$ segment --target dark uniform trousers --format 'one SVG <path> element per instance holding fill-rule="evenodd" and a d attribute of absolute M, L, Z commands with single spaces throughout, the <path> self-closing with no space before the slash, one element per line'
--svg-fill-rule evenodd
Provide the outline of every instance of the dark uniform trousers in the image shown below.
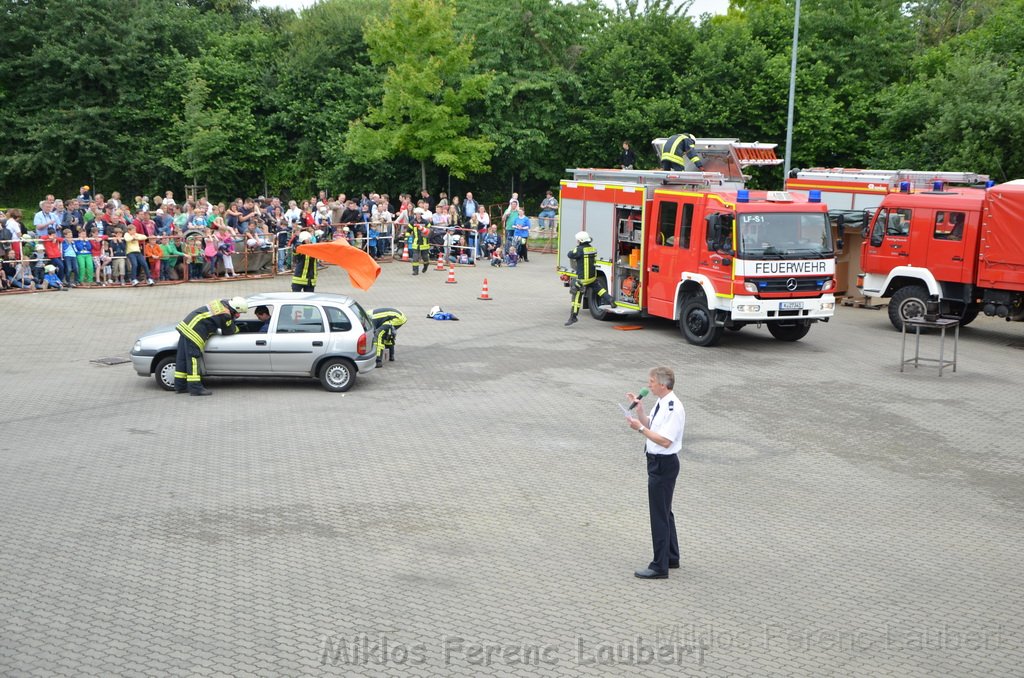
<path fill-rule="evenodd" d="M 655 455 L 647 453 L 647 460 L 649 509 L 654 557 L 648 568 L 660 572 L 668 572 L 670 561 L 679 561 L 679 551 L 674 516 L 671 506 L 675 485 L 679 471 L 679 460 L 677 454 L 663 455 Z"/>
<path fill-rule="evenodd" d="M 202 390 L 201 375 L 203 348 L 184 335 L 179 333 L 179 338 L 176 357 L 175 384 L 176 391 L 187 391 L 196 392 Z"/>

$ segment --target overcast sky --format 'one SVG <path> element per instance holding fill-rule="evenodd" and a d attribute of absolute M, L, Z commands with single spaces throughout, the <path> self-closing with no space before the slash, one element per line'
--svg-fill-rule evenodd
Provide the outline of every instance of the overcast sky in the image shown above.
<path fill-rule="evenodd" d="M 728 7 L 728 0 L 695 0 L 691 8 L 690 14 L 696 17 L 703 13 L 724 14 Z M 276 6 L 288 9 L 302 9 L 313 4 L 315 0 L 257 0 L 253 3 L 257 6 Z"/>

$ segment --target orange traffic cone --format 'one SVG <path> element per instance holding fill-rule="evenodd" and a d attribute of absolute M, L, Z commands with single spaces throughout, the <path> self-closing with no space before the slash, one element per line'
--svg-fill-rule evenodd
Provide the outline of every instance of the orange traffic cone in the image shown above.
<path fill-rule="evenodd" d="M 439 252 L 438 257 L 437 263 L 435 269 L 439 271 L 444 271 L 445 269 L 444 261 L 443 256 L 443 252 Z"/>
<path fill-rule="evenodd" d="M 409 246 L 407 241 L 405 244 L 401 261 L 406 262 L 410 262 L 409 250 Z"/>
<path fill-rule="evenodd" d="M 453 264 L 450 265 L 448 278 L 446 281 L 447 284 L 452 284 L 457 283 L 455 276 L 455 269 Z"/>
<path fill-rule="evenodd" d="M 486 277 L 483 280 L 481 292 L 478 298 L 480 300 L 492 300 L 492 298 L 489 294 L 488 281 Z"/>

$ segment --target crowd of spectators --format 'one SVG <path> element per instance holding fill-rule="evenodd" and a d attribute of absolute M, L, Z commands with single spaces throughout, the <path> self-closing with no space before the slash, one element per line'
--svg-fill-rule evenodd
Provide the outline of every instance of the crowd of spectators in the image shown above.
<path fill-rule="evenodd" d="M 161 197 L 137 196 L 128 204 L 116 190 L 107 197 L 83 185 L 77 197 L 65 201 L 48 194 L 28 223 L 19 208 L 0 212 L 0 288 L 7 289 L 70 289 L 83 286 L 127 286 L 154 285 L 158 282 L 235 277 L 237 262 L 244 261 L 245 271 L 285 273 L 290 268 L 292 251 L 302 230 L 308 230 L 316 241 L 343 238 L 377 258 L 400 257 L 413 228 L 427 231 L 432 255 L 471 265 L 481 257 L 494 263 L 528 261 L 526 242 L 531 224 L 515 193 L 498 219 L 468 191 L 463 199 L 440 192 L 436 199 L 425 189 L 416 197 L 406 193 L 393 200 L 388 194 L 364 193 L 358 197 L 318 195 L 302 201 L 291 200 L 285 205 L 278 197 L 238 198 L 229 203 L 211 204 L 204 195 L 178 203 L 170 190 Z M 541 206 L 541 225 L 552 228 L 557 202 L 549 192 Z"/>

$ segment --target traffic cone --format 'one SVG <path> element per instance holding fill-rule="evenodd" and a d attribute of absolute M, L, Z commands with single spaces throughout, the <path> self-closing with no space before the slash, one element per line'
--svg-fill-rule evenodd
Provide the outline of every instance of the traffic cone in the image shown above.
<path fill-rule="evenodd" d="M 406 262 L 410 262 L 409 250 L 409 246 L 407 241 L 405 244 L 401 261 Z"/>
<path fill-rule="evenodd" d="M 439 252 L 438 257 L 437 263 L 435 269 L 439 271 L 444 271 L 445 267 L 443 257 L 443 252 Z"/>
<path fill-rule="evenodd" d="M 480 300 L 492 300 L 492 298 L 489 294 L 488 281 L 486 277 L 483 280 L 481 292 L 478 298 Z"/>
<path fill-rule="evenodd" d="M 453 263 L 449 268 L 449 273 L 448 278 L 446 281 L 447 284 L 452 284 L 457 283 L 455 276 L 455 269 Z"/>

